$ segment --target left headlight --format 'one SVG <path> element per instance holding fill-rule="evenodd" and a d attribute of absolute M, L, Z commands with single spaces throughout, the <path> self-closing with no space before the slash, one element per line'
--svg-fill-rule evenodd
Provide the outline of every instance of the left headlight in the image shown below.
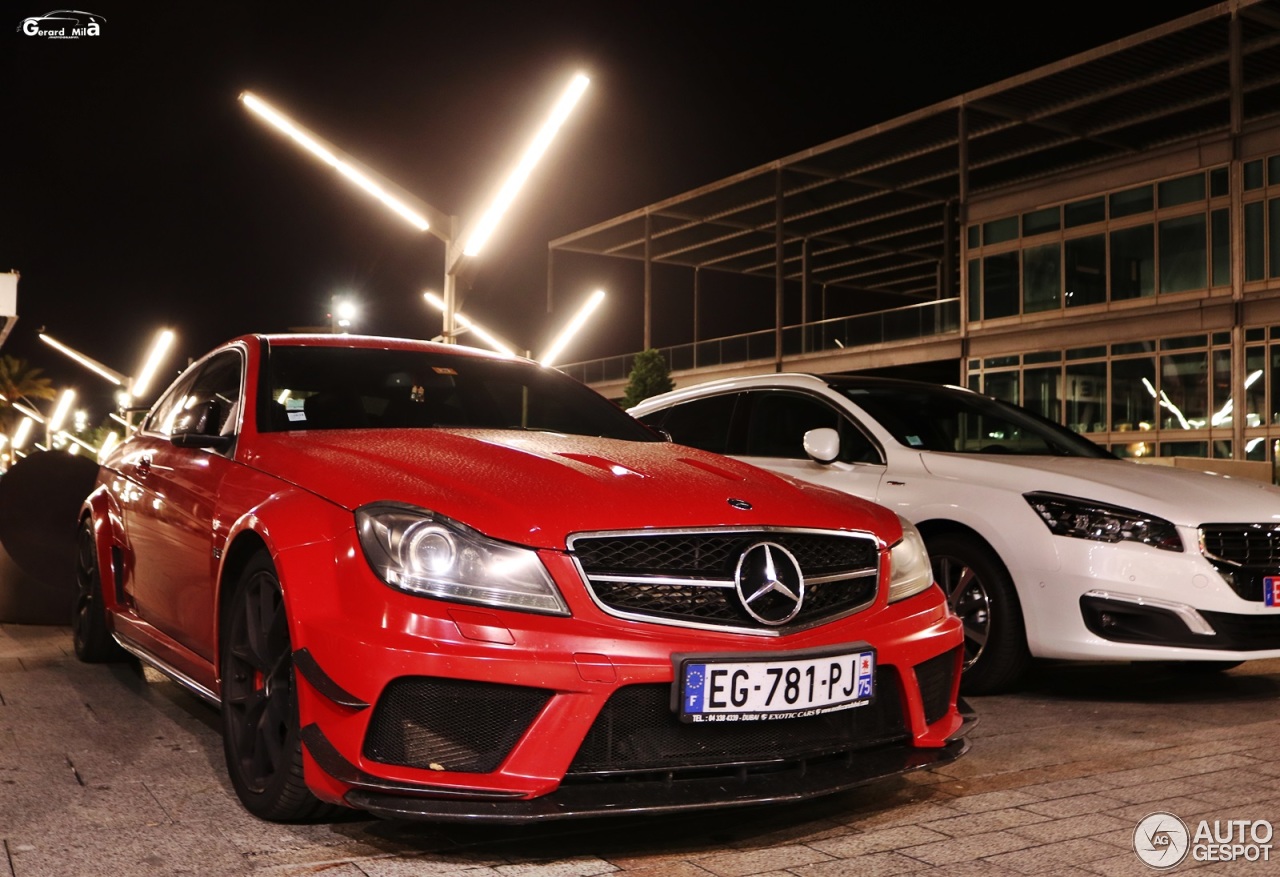
<path fill-rule="evenodd" d="M 1123 541 L 1140 542 L 1163 550 L 1183 552 L 1182 542 L 1174 525 L 1167 520 L 1130 509 L 1109 505 L 1080 498 L 1043 492 L 1031 492 L 1023 496 L 1054 535 L 1111 543 Z"/>
<path fill-rule="evenodd" d="M 424 509 L 395 503 L 376 503 L 357 509 L 355 514 L 359 539 L 368 562 L 381 580 L 400 591 L 454 601 L 546 614 L 567 615 L 569 610 L 535 551 L 493 540 L 455 521 Z"/>
<path fill-rule="evenodd" d="M 922 536 L 912 523 L 899 516 L 903 531 L 903 537 L 890 550 L 890 573 L 889 602 L 894 602 L 920 593 L 928 588 L 933 582 L 933 575 L 929 558 Z"/>

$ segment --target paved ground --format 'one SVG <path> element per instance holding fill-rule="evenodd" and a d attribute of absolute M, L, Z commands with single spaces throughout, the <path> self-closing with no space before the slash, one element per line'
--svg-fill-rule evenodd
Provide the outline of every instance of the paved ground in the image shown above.
<path fill-rule="evenodd" d="M 69 654 L 70 632 L 60 627 L 0 625 L 0 877 L 75 877 L 79 875 L 331 875 L 335 877 L 582 877 L 615 873 L 633 877 L 817 877 L 937 873 L 957 877 L 1040 874 L 1069 877 L 1154 874 L 1131 849 L 1137 821 L 1159 809 L 1180 816 L 1194 831 L 1199 819 L 1280 820 L 1280 661 L 1258 662 L 1220 676 L 1188 677 L 1154 668 L 1089 666 L 1046 668 L 1024 694 L 972 699 L 981 717 L 969 755 L 944 769 L 877 784 L 817 803 L 689 818 L 610 821 L 519 830 L 394 823 L 359 817 L 334 824 L 296 827 L 262 823 L 241 810 L 225 777 L 215 712 L 161 677 L 120 667 L 82 666 Z M 1280 872 L 1277 862 L 1196 863 L 1188 859 L 1175 872 L 1262 876 Z"/>

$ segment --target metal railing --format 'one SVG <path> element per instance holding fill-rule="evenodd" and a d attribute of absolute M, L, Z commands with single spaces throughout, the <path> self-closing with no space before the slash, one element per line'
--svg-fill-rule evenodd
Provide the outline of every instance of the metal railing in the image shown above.
<path fill-rule="evenodd" d="M 784 327 L 782 333 L 782 357 L 792 357 L 817 352 L 877 345 L 897 341 L 913 340 L 958 332 L 960 328 L 960 305 L 957 297 L 867 313 Z M 666 347 L 659 349 L 673 372 L 749 361 L 774 359 L 777 355 L 775 330 L 768 329 Z M 636 352 L 558 366 L 561 370 L 585 384 L 626 379 L 632 370 Z"/>

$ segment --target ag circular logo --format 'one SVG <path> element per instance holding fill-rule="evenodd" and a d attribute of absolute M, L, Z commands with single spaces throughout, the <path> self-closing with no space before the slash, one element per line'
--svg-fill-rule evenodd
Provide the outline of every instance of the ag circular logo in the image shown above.
<path fill-rule="evenodd" d="M 1137 824 L 1133 837 L 1133 848 L 1141 860 L 1150 867 L 1161 870 L 1173 868 L 1186 858 L 1190 844 L 1190 834 L 1184 822 L 1176 815 L 1158 811 L 1147 816 Z"/>
<path fill-rule="evenodd" d="M 791 620 L 800 610 L 804 596 L 804 583 L 798 562 L 790 552 L 779 544 L 771 542 L 760 542 L 752 545 L 740 556 L 735 573 L 736 592 L 745 611 L 758 622 L 771 626 L 781 625 Z"/>

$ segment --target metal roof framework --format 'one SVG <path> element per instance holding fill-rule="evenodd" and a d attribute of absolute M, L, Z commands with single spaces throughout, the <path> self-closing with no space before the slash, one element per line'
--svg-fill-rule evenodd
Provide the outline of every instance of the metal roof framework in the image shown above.
<path fill-rule="evenodd" d="M 1018 186 L 1208 136 L 1238 135 L 1250 125 L 1280 116 L 1280 0 L 1229 0 L 1135 35 L 806 150 L 551 241 L 550 253 L 572 252 L 772 278 L 778 289 L 778 323 L 784 282 L 796 282 L 899 296 L 904 304 L 955 296 L 959 287 L 959 233 L 970 201 Z M 645 347 L 650 346 L 650 292 L 645 274 Z"/>

